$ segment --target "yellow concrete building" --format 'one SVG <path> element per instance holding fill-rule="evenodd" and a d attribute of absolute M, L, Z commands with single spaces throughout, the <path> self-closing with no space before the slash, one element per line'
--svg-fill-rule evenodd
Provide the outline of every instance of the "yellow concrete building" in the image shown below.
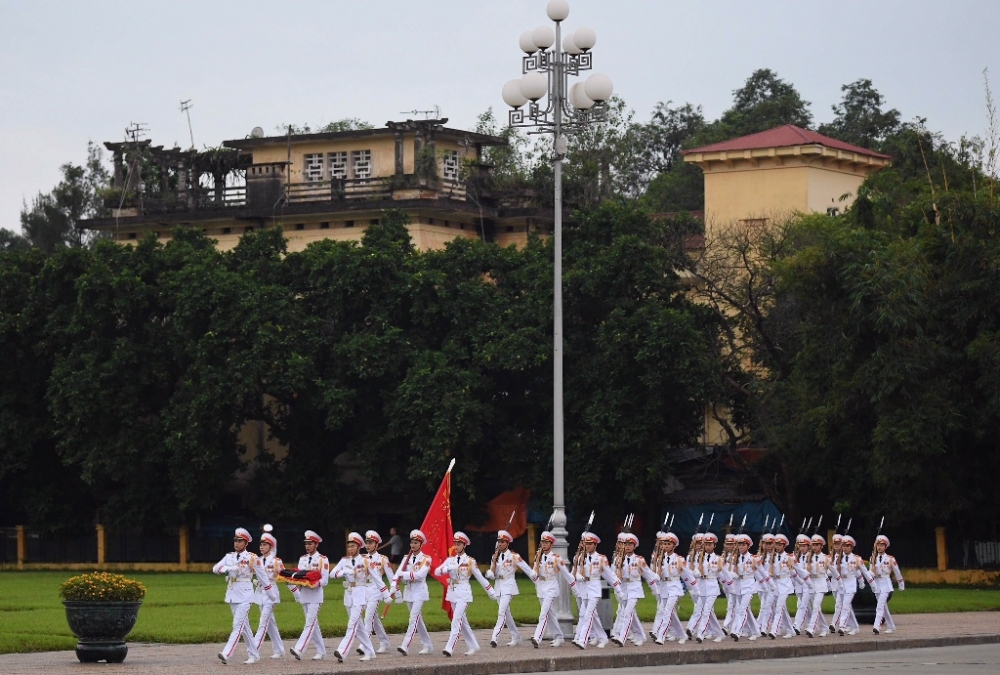
<path fill-rule="evenodd" d="M 683 161 L 700 166 L 705 174 L 705 219 L 707 236 L 713 226 L 746 221 L 768 221 L 795 213 L 824 212 L 832 208 L 842 211 L 855 200 L 859 186 L 872 173 L 890 164 L 890 157 L 791 125 L 685 151 Z"/>
<path fill-rule="evenodd" d="M 856 146 L 792 125 L 787 125 L 759 133 L 685 151 L 683 161 L 698 165 L 704 172 L 705 203 L 704 208 L 705 236 L 698 253 L 702 263 L 720 253 L 718 242 L 748 228 L 763 227 L 797 213 L 843 211 L 855 201 L 858 189 L 868 176 L 890 164 L 891 157 Z M 729 411 L 709 403 L 705 412 L 702 441 L 706 445 L 727 445 L 728 436 L 716 416 L 729 419 Z M 694 276 L 688 274 L 696 301 L 708 302 Z"/>
<path fill-rule="evenodd" d="M 131 243 L 151 232 L 165 242 L 177 226 L 201 229 L 224 250 L 233 248 L 245 232 L 281 225 L 291 251 L 299 251 L 318 239 L 355 240 L 388 209 L 398 209 L 410 216 L 409 230 L 415 246 L 423 250 L 440 248 L 455 237 L 478 238 L 504 245 L 525 244 L 530 230 L 549 231 L 552 214 L 536 209 L 505 209 L 491 197 L 487 180 L 491 167 L 483 162 L 483 148 L 504 143 L 501 138 L 444 127 L 447 119 L 388 122 L 386 128 L 264 137 L 259 129 L 245 139 L 224 141 L 221 148 L 201 152 L 151 146 L 150 141 L 104 143 L 114 156 L 114 193 L 106 201 L 113 216 L 81 222 L 81 227 L 109 233 L 114 240 Z"/>

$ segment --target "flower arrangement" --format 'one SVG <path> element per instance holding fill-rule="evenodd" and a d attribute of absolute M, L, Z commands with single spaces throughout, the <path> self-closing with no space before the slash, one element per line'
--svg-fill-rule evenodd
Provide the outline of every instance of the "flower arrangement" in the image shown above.
<path fill-rule="evenodd" d="M 60 597 L 67 601 L 110 602 L 136 602 L 142 600 L 146 592 L 146 588 L 142 583 L 119 574 L 104 572 L 94 572 L 76 576 L 69 579 L 60 586 Z"/>

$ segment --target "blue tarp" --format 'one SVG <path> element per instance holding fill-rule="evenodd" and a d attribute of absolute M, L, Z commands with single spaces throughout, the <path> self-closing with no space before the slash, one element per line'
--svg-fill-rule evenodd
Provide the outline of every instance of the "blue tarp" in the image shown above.
<path fill-rule="evenodd" d="M 694 533 L 702 513 L 704 518 L 700 531 L 704 533 L 714 514 L 711 531 L 717 534 L 721 540 L 727 532 L 727 527 L 732 519 L 732 532 L 737 532 L 745 515 L 746 523 L 743 531 L 753 537 L 755 544 L 761 533 L 767 517 L 768 531 L 772 531 L 771 524 L 776 517 L 780 521 L 782 514 L 770 500 L 729 504 L 717 502 L 686 506 L 670 514 L 674 521 L 671 531 L 678 535 L 686 547 Z M 780 531 L 788 535 L 792 532 L 787 519 Z M 668 511 L 664 509 L 661 513 L 661 524 Z"/>

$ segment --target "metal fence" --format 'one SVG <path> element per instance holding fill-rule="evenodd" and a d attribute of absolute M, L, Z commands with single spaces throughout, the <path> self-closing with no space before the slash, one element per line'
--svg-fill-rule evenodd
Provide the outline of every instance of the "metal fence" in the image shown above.
<path fill-rule="evenodd" d="M 988 542 L 957 538 L 947 541 L 948 559 L 948 568 L 953 569 L 976 569 L 993 570 L 1000 569 L 1000 542 L 992 541 Z"/>

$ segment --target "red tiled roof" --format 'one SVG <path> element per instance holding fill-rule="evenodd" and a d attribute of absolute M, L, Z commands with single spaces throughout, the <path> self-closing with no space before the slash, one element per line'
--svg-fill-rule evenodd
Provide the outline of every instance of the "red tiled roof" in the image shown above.
<path fill-rule="evenodd" d="M 822 135 L 818 133 L 792 125 L 786 125 L 780 127 L 730 140 L 701 147 L 682 151 L 684 155 L 695 153 L 748 150 L 805 145 L 820 145 L 830 148 L 879 158 L 892 159 L 889 155 L 879 153 Z"/>

